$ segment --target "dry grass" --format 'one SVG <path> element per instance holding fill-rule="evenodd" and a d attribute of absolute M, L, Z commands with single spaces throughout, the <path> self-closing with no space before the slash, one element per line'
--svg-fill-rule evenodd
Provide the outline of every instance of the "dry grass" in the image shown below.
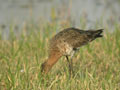
<path fill-rule="evenodd" d="M 81 48 L 79 52 L 77 52 L 74 58 L 74 67 L 75 75 L 74 77 L 70 79 L 69 77 L 68 66 L 66 61 L 64 57 L 53 67 L 51 71 L 48 75 L 44 80 L 41 76 L 40 69 L 41 64 L 47 57 L 47 50 L 49 38 L 54 35 L 57 31 L 55 30 L 59 28 L 59 26 L 55 24 L 46 24 L 41 27 L 42 26 L 36 26 L 34 25 L 26 27 L 21 31 L 23 31 L 19 36 L 15 36 L 13 32 L 14 32 L 12 27 L 9 40 L 4 40 L 0 39 L 0 90 L 44 90 L 48 89 L 53 90 L 102 90 L 118 90 L 120 87 L 120 39 L 119 34 L 120 36 L 120 31 L 116 26 L 116 28 L 113 33 L 104 33 L 104 37 L 93 42 Z"/>

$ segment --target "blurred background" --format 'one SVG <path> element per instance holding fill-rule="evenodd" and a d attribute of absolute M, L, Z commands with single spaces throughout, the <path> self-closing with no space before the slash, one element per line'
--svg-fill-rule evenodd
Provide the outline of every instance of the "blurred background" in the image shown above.
<path fill-rule="evenodd" d="M 104 28 L 104 26 L 106 26 L 110 28 L 109 30 L 111 33 L 114 29 L 114 26 L 117 22 L 117 25 L 120 21 L 120 0 L 0 0 L 0 25 L 2 32 L 3 39 L 7 39 L 9 34 L 9 27 L 14 24 L 16 31 L 17 34 L 21 32 L 22 28 L 28 23 L 41 24 L 51 22 L 51 23 L 55 21 L 55 23 L 59 24 L 60 27 L 63 27 L 68 25 L 68 21 L 70 24 L 70 26 L 74 26 L 83 29 L 94 29 L 96 26 L 97 23 L 98 28 Z M 84 26 L 86 27 L 83 27 Z"/>
<path fill-rule="evenodd" d="M 120 0 L 0 0 L 0 90 L 120 90 Z M 103 38 L 97 39 L 91 43 L 80 48 L 73 58 L 74 76 L 73 78 L 70 78 L 69 71 L 65 57 L 62 57 L 56 64 L 49 73 L 45 81 L 45 77 L 41 78 L 41 64 L 47 59 L 48 55 L 49 40 L 53 36 L 58 32 L 69 27 L 74 27 L 85 30 L 90 29 L 98 29 L 103 28 L 104 30 L 103 34 Z"/>

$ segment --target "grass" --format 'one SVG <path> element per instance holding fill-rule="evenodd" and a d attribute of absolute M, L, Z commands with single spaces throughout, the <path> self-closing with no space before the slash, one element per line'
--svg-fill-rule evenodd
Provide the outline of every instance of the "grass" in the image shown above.
<path fill-rule="evenodd" d="M 40 72 L 40 67 L 42 63 L 46 59 L 48 55 L 47 51 L 48 47 L 48 42 L 51 37 L 57 32 L 57 28 L 58 30 L 60 26 L 55 23 L 49 23 L 41 26 L 32 24 L 33 25 L 27 25 L 21 30 L 21 34 L 20 34 L 16 36 L 14 33 L 14 25 L 11 25 L 10 30 L 10 35 L 8 40 L 4 40 L 0 38 L 0 90 L 119 90 L 120 86 L 120 34 L 120 30 L 118 26 L 116 26 L 114 32 L 112 33 L 107 32 L 107 27 L 104 34 L 104 38 L 98 39 L 89 44 L 85 46 L 81 47 L 80 51 L 76 53 L 73 59 L 74 63 L 74 65 L 73 63 L 75 75 L 74 77 L 70 79 L 69 77 L 68 66 L 67 62 L 64 57 L 61 58 L 45 78 L 43 81 L 43 78 Z"/>

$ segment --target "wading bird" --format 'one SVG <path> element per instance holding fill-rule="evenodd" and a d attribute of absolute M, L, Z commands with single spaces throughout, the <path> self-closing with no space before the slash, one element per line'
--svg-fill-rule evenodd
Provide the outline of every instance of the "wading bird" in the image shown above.
<path fill-rule="evenodd" d="M 48 58 L 41 66 L 42 70 L 41 68 L 42 73 L 46 73 L 45 74 L 49 72 L 47 71 L 50 71 L 54 64 L 63 56 L 65 56 L 69 64 L 69 71 L 70 73 L 73 72 L 72 67 L 72 59 L 70 62 L 68 56 L 73 56 L 76 51 L 82 46 L 85 45 L 94 40 L 97 38 L 102 37 L 101 33 L 103 32 L 103 29 L 95 30 L 82 30 L 75 28 L 71 27 L 73 28 L 69 28 L 65 29 L 57 34 L 50 40 L 49 47 L 49 54 Z"/>

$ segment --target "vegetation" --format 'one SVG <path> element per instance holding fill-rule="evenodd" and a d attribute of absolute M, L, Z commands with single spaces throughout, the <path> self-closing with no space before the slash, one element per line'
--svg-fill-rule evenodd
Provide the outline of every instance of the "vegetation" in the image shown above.
<path fill-rule="evenodd" d="M 113 33 L 107 32 L 108 30 L 105 26 L 104 37 L 100 39 L 98 39 L 87 45 L 80 48 L 80 52 L 79 50 L 75 55 L 73 59 L 74 63 L 73 65 L 74 67 L 74 77 L 72 78 L 69 77 L 68 63 L 64 57 L 62 57 L 52 69 L 47 76 L 43 77 L 41 75 L 40 71 L 40 67 L 43 61 L 47 58 L 48 54 L 47 52 L 49 39 L 54 35 L 60 30 L 62 30 L 59 25 L 56 22 L 50 23 L 39 25 L 31 24 L 25 25 L 23 29 L 21 30 L 22 32 L 18 35 L 14 35 L 15 26 L 11 24 L 9 36 L 8 40 L 4 40 L 2 39 L 2 35 L 1 33 L 0 42 L 0 90 L 53 90 L 118 90 L 120 87 L 120 35 L 120 26 L 116 25 Z M 70 26 L 72 25 L 68 24 L 66 25 Z"/>

